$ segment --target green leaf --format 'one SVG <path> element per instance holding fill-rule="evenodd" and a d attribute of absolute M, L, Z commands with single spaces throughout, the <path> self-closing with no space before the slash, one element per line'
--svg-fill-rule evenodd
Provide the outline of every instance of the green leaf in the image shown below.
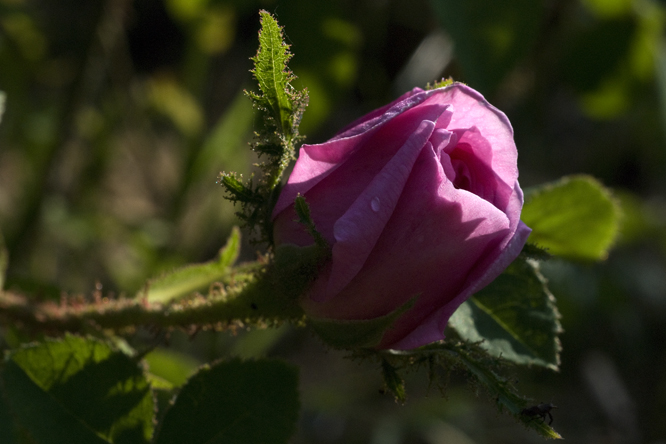
<path fill-rule="evenodd" d="M 428 368 L 431 383 L 437 382 L 441 390 L 447 386 L 451 370 L 462 370 L 470 385 L 478 393 L 478 389 L 482 388 L 495 403 L 500 412 L 508 411 L 517 420 L 547 438 L 562 438 L 559 434 L 546 424 L 522 413 L 524 408 L 528 407 L 530 400 L 519 394 L 511 380 L 504 377 L 496 372 L 504 365 L 501 359 L 491 357 L 475 343 L 464 342 L 448 339 L 411 350 L 387 350 L 373 352 L 380 354 L 383 361 L 390 361 L 394 369 L 398 366 L 404 368 L 426 364 Z"/>
<path fill-rule="evenodd" d="M 276 360 L 243 361 L 238 358 L 204 367 L 182 388 L 173 405 L 166 413 L 155 440 L 155 444 L 217 444 L 247 444 L 286 443 L 295 430 L 299 407 L 297 384 L 297 370 L 290 365 Z"/>
<path fill-rule="evenodd" d="M 507 409 L 513 416 L 521 421 L 526 426 L 535 430 L 543 436 L 547 438 L 556 439 L 562 439 L 561 435 L 556 432 L 548 425 L 540 421 L 535 421 L 521 414 L 522 410 L 526 407 L 526 399 L 516 393 L 510 382 L 493 371 L 491 367 L 468 352 L 461 347 L 447 347 L 458 356 L 460 362 L 467 370 L 472 377 L 485 387 L 491 397 L 495 399 L 497 405 L 500 410 Z"/>
<path fill-rule="evenodd" d="M 2 374 L 3 394 L 11 405 L 11 414 L 19 424 L 13 424 L 32 437 L 33 442 L 37 444 L 100 444 L 109 442 L 96 434 L 94 430 L 86 424 L 80 421 L 76 414 L 71 413 L 61 406 L 59 402 L 37 386 L 21 368 L 13 362 L 9 362 L 3 369 Z"/>
<path fill-rule="evenodd" d="M 138 297 L 146 297 L 148 301 L 152 303 L 156 302 L 165 303 L 180 297 L 188 295 L 197 290 L 205 288 L 229 274 L 229 269 L 237 259 L 240 249 L 240 229 L 234 227 L 226 245 L 220 250 L 218 259 L 204 263 L 191 265 L 180 268 L 150 281 L 146 285 L 146 289 L 139 293 Z"/>
<path fill-rule="evenodd" d="M 338 320 L 319 318 L 309 318 L 309 323 L 318 335 L 329 345 L 336 348 L 352 349 L 362 347 L 373 347 L 379 344 L 387 328 L 389 328 L 399 316 L 412 307 L 417 298 L 415 296 L 402 306 L 390 313 L 384 316 L 368 320 Z"/>
<path fill-rule="evenodd" d="M 598 260 L 607 258 L 608 251 L 615 241 L 619 230 L 620 208 L 609 191 L 593 178 L 588 176 L 570 176 L 557 181 L 527 191 L 521 219 L 533 230 L 528 241 L 548 250 L 551 254 L 577 260 Z"/>
<path fill-rule="evenodd" d="M 499 2 L 490 2 L 482 0 L 431 0 L 431 5 L 439 22 L 454 40 L 456 57 L 462 68 L 464 76 L 462 80 L 485 94 L 492 93 L 505 76 L 533 47 L 538 37 L 544 11 L 543 2 L 538 0 L 507 0 Z"/>
<path fill-rule="evenodd" d="M 200 363 L 189 355 L 163 348 L 157 348 L 145 356 L 144 359 L 148 364 L 151 374 L 169 382 L 172 386 L 180 386 L 184 384 L 191 375 L 195 374 Z"/>
<path fill-rule="evenodd" d="M 449 321 L 449 325 L 467 342 L 482 342 L 478 345 L 491 354 L 519 364 L 543 366 L 555 370 L 559 367 L 560 344 L 557 336 L 561 331 L 558 312 L 556 308 L 554 298 L 545 285 L 545 280 L 539 272 L 536 261 L 519 259 L 510 265 L 505 272 L 459 307 Z"/>
<path fill-rule="evenodd" d="M 105 342 L 68 335 L 63 339 L 28 345 L 10 354 L 0 374 L 2 393 L 15 420 L 37 443 L 104 443 L 129 444 L 149 442 L 153 429 L 153 397 L 143 372 L 136 360 L 120 352 L 115 351 Z"/>

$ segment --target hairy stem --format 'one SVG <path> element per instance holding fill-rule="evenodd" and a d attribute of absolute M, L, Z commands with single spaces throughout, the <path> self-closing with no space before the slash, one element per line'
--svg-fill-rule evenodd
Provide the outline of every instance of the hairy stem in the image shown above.
<path fill-rule="evenodd" d="M 65 298 L 59 303 L 49 302 L 35 303 L 25 296 L 9 292 L 0 293 L 0 320 L 30 330 L 50 333 L 83 332 L 92 327 L 115 331 L 120 331 L 142 325 L 161 328 L 200 326 L 224 327 L 240 324 L 264 325 L 287 321 L 298 321 L 304 316 L 291 290 L 276 284 L 274 274 L 269 271 L 257 276 L 247 275 L 241 284 L 213 289 L 208 296 L 196 295 L 169 304 L 151 303 L 145 298 L 120 299 L 109 299 L 97 294 L 93 301 L 86 301 L 81 298 Z"/>

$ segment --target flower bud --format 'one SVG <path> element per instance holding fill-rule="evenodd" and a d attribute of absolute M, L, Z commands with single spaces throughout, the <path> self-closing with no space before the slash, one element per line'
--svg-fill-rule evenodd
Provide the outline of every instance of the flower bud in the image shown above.
<path fill-rule="evenodd" d="M 393 102 L 363 117 L 325 143 L 302 146 L 298 160 L 273 212 L 275 243 L 308 246 L 314 243 L 313 238 L 296 218 L 294 200 L 300 193 L 308 202 L 315 227 L 332 248 L 331 256 L 299 303 L 311 318 L 350 327 L 381 319 L 386 323 L 371 345 L 379 348 L 410 349 L 443 339 L 443 332 L 449 318 L 462 302 L 496 278 L 519 254 L 531 230 L 519 220 L 524 198 L 518 182 L 517 154 L 512 128 L 506 116 L 490 104 L 476 91 L 462 84 L 426 91 L 416 88 Z"/>

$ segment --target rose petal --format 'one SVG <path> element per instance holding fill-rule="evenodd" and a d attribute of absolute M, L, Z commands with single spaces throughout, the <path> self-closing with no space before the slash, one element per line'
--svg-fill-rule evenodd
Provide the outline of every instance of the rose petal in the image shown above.
<path fill-rule="evenodd" d="M 484 200 L 463 190 L 457 190 L 445 179 L 443 170 L 435 152 L 429 147 L 421 152 L 392 216 L 362 268 L 350 283 L 333 298 L 321 303 L 309 299 L 302 301 L 307 312 L 314 315 L 336 319 L 369 319 L 387 314 L 419 293 L 417 305 L 400 318 L 393 329 L 388 331 L 382 344 L 389 345 L 400 340 L 418 327 L 419 323 L 455 297 L 464 285 L 471 270 L 488 254 L 494 254 L 509 231 L 509 221 L 503 213 Z"/>
<path fill-rule="evenodd" d="M 463 188 L 477 195 L 493 204 L 500 210 L 505 211 L 510 198 L 513 192 L 513 186 L 505 183 L 491 167 L 493 155 L 492 148 L 485 138 L 475 126 L 465 130 L 453 130 L 456 135 L 455 142 L 450 144 L 443 150 L 448 154 L 453 167 L 456 172 L 452 181 L 457 188 Z"/>
<path fill-rule="evenodd" d="M 409 138 L 402 148 L 397 152 L 346 212 L 334 225 L 334 234 L 336 242 L 333 247 L 332 256 L 332 269 L 326 293 L 320 301 L 329 299 L 346 286 L 360 270 L 384 229 L 386 223 L 392 214 L 419 153 L 428 141 L 435 127 L 435 122 L 424 120 Z"/>
<path fill-rule="evenodd" d="M 465 85 L 457 83 L 446 88 L 439 94 L 432 97 L 428 102 L 432 100 L 444 104 L 450 105 L 453 112 L 450 122 L 445 126 L 439 121 L 437 127 L 444 127 L 448 129 L 464 129 L 476 127 L 480 133 L 487 141 L 492 150 L 492 157 L 491 168 L 505 183 L 511 186 L 518 179 L 517 158 L 517 151 L 513 137 L 513 129 L 505 114 L 486 101 L 481 94 Z"/>
<path fill-rule="evenodd" d="M 337 135 L 332 139 L 322 144 L 310 145 L 304 144 L 299 151 L 299 157 L 289 178 L 281 193 L 273 211 L 273 219 L 279 213 L 294 203 L 295 198 L 299 194 L 303 195 L 324 179 L 346 161 L 355 151 L 360 146 L 365 145 L 375 132 L 395 118 L 401 116 L 407 111 L 423 102 L 428 96 L 416 87 L 412 92 L 404 94 L 401 98 L 375 112 L 386 110 L 383 114 L 371 119 L 363 118 L 359 120 L 360 124 L 345 132 Z M 433 107 L 424 107 L 420 112 L 426 111 L 428 115 L 415 117 L 416 121 L 429 120 L 436 121 L 445 107 L 437 105 Z"/>
<path fill-rule="evenodd" d="M 294 242 L 303 246 L 313 242 L 303 228 L 294 223 L 293 201 L 298 193 L 305 194 L 317 228 L 333 246 L 333 256 L 311 288 L 309 296 L 301 301 L 304 311 L 312 316 L 334 319 L 370 319 L 388 314 L 417 295 L 415 306 L 404 314 L 386 331 L 379 348 L 414 348 L 443 338 L 443 331 L 450 316 L 464 300 L 498 276 L 519 253 L 530 231 L 519 219 L 523 195 L 517 181 L 517 154 L 511 126 L 505 115 L 487 102 L 479 93 L 461 84 L 428 91 L 415 89 L 390 104 L 364 116 L 324 144 L 303 146 L 299 159 L 274 211 L 276 242 Z M 428 135 L 421 137 L 427 126 Z"/>
<path fill-rule="evenodd" d="M 481 263 L 475 272 L 471 273 L 467 280 L 467 284 L 463 287 L 458 295 L 448 303 L 434 312 L 421 322 L 419 326 L 400 340 L 390 345 L 390 348 L 401 350 L 408 350 L 440 340 L 444 338 L 444 330 L 450 317 L 460 305 L 472 295 L 491 283 L 494 279 L 498 277 L 519 254 L 532 230 L 517 218 L 511 221 L 511 229 L 514 233 L 498 246 L 499 255 L 488 263 Z M 513 206 L 518 205 L 522 206 L 523 196 L 522 191 L 516 182 L 515 193 L 512 199 Z"/>
<path fill-rule="evenodd" d="M 340 139 L 320 145 L 311 145 L 303 149 L 288 183 L 282 191 L 274 212 L 276 242 L 290 242 L 303 246 L 313 243 L 312 239 L 299 224 L 291 224 L 296 217 L 293 208 L 293 202 L 299 192 L 305 196 L 311 210 L 311 216 L 318 230 L 332 245 L 335 241 L 333 227 L 373 179 L 399 150 L 414 132 L 422 121 L 436 121 L 443 115 L 448 114 L 447 105 L 433 104 L 433 105 L 414 107 L 403 111 L 388 122 L 374 127 L 370 132 L 347 139 Z M 339 163 L 330 164 L 326 162 L 337 155 L 343 159 Z M 346 154 L 335 153 L 327 154 L 338 149 L 349 149 Z M 364 149 L 351 149 L 346 144 L 352 142 L 356 146 L 362 146 Z M 324 171 L 329 165 L 334 165 L 330 170 Z"/>
<path fill-rule="evenodd" d="M 385 115 L 392 115 L 404 108 L 405 106 L 409 107 L 414 106 L 405 101 L 409 98 L 424 91 L 420 88 L 416 87 L 409 91 L 403 94 L 398 98 L 390 103 L 371 112 L 356 120 L 342 129 L 335 135 L 333 139 L 348 137 L 361 133 L 376 125 L 381 119 L 385 118 Z M 423 100 L 425 96 L 416 100 Z M 393 107 L 397 107 L 392 110 Z"/>

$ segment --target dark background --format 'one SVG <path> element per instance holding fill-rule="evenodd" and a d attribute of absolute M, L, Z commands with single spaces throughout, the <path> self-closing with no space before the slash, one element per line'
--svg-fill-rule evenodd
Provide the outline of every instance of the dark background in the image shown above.
<path fill-rule="evenodd" d="M 622 236 L 606 261 L 598 264 L 575 264 L 553 260 L 543 266 L 562 314 L 562 372 L 510 369 L 523 393 L 556 405 L 554 427 L 571 443 L 666 443 L 666 193 L 666 3 L 652 0 L 564 0 L 444 1 L 356 0 L 352 1 L 92 0 L 0 0 L 0 89 L 8 95 L 0 133 L 0 225 L 10 256 L 7 287 L 43 298 L 58 298 L 61 291 L 89 294 L 100 285 L 108 295 L 134 294 L 148 277 L 176 266 L 213 257 L 236 222 L 232 208 L 215 182 L 219 170 L 250 173 L 253 158 L 247 147 L 254 124 L 250 102 L 242 96 L 242 88 L 254 88 L 249 59 L 257 51 L 258 10 L 264 8 L 277 16 L 295 55 L 290 66 L 311 97 L 301 128 L 310 143 L 323 142 L 345 124 L 411 88 L 449 76 L 469 84 L 509 116 L 514 128 L 523 188 L 571 174 L 591 173 L 614 191 L 624 210 Z M 425 373 L 410 375 L 407 405 L 399 406 L 380 392 L 379 370 L 371 364 L 352 362 L 325 348 L 306 331 L 284 327 L 277 330 L 201 335 L 189 343 L 183 334 L 174 333 L 171 347 L 160 352 L 172 359 L 160 369 L 157 353 L 150 362 L 166 374 L 177 360 L 186 374 L 193 365 L 227 354 L 282 356 L 301 365 L 303 416 L 294 443 L 487 443 L 540 442 L 541 438 L 495 412 L 491 402 L 454 376 L 443 399 L 436 387 L 427 390 Z M 5 326 L 3 347 L 13 342 L 13 330 Z M 245 259 L 254 259 L 254 250 L 246 244 Z"/>

